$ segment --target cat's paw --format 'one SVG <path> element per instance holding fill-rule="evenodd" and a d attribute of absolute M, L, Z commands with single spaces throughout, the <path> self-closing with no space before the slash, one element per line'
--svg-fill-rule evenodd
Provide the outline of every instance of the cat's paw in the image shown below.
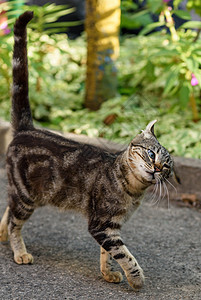
<path fill-rule="evenodd" d="M 103 278 L 108 282 L 115 283 L 120 283 L 123 279 L 123 277 L 121 273 L 117 271 L 115 272 L 111 272 L 113 271 L 109 272 L 108 272 L 104 274 L 102 273 Z"/>
<path fill-rule="evenodd" d="M 34 260 L 32 255 L 28 253 L 25 253 L 20 255 L 18 254 L 19 255 L 14 255 L 14 261 L 18 264 L 32 264 Z"/>
<path fill-rule="evenodd" d="M 135 270 L 132 274 L 132 272 L 127 274 L 126 275 L 129 285 L 136 291 L 139 291 L 142 287 L 144 284 L 145 279 L 142 269 L 140 268 L 136 273 Z"/>
<path fill-rule="evenodd" d="M 0 226 L 0 242 L 4 242 L 8 241 L 8 232 L 7 228 L 1 228 L 1 224 Z"/>

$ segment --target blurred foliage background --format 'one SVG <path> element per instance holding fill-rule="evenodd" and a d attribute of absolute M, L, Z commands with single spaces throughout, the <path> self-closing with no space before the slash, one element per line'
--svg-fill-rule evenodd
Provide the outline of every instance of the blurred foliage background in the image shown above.
<path fill-rule="evenodd" d="M 162 144 L 174 155 L 201 158 L 201 40 L 200 36 L 201 22 L 191 20 L 191 14 L 192 8 L 201 16 L 200 6 L 196 0 L 187 1 L 186 10 L 181 10 L 179 6 L 182 1 L 178 0 L 171 1 L 165 0 L 147 0 L 144 6 L 140 0 L 137 5 L 130 0 L 122 0 L 122 14 L 121 18 L 122 30 L 138 29 L 138 34 L 120 35 L 120 55 L 117 62 L 118 74 L 118 93 L 116 97 L 105 102 L 98 111 L 94 112 L 84 108 L 83 101 L 85 90 L 86 54 L 86 43 L 85 34 L 75 40 L 69 40 L 66 35 L 61 33 L 65 27 L 74 24 L 64 22 L 54 23 L 61 16 L 69 13 L 73 10 L 65 6 L 46 5 L 42 7 L 33 6 L 28 8 L 35 11 L 35 17 L 28 30 L 29 48 L 30 99 L 34 119 L 37 124 L 54 129 L 110 139 L 122 143 L 128 143 L 151 119 L 157 119 L 156 134 Z M 13 42 L 12 28 L 14 21 L 12 5 L 18 1 L 0 3 L 0 13 L 6 12 L 8 20 L 0 25 L 0 118 L 10 120 L 11 63 Z M 177 15 L 183 22 L 177 27 L 174 20 Z M 27 6 L 22 6 L 21 11 L 26 10 Z"/>

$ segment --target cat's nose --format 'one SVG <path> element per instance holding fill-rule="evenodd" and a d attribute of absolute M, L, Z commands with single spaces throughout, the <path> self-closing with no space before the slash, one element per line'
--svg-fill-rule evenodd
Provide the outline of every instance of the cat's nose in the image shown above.
<path fill-rule="evenodd" d="M 154 171 L 157 172 L 161 172 L 161 168 L 162 169 L 160 165 L 156 164 L 154 166 Z"/>

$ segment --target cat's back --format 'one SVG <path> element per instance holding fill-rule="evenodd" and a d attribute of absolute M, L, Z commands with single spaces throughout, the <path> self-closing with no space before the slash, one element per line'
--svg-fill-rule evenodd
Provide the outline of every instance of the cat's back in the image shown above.
<path fill-rule="evenodd" d="M 107 169 L 109 169 L 114 162 L 116 157 L 114 154 L 104 151 L 97 147 L 85 144 L 79 143 L 48 131 L 36 130 L 24 131 L 20 132 L 15 136 L 8 149 L 7 156 L 7 171 L 10 185 L 15 185 L 19 187 L 23 193 L 25 192 L 38 201 L 43 198 L 44 204 L 50 203 L 59 206 L 64 206 L 64 199 L 68 198 L 69 202 L 65 202 L 66 208 L 75 208 L 75 206 L 80 206 L 84 198 L 87 199 L 90 193 L 101 174 L 105 174 Z"/>
<path fill-rule="evenodd" d="M 7 153 L 7 157 L 15 157 L 15 158 L 29 155 L 31 159 L 31 154 L 34 159 L 34 155 L 43 155 L 43 157 L 46 155 L 57 160 L 73 162 L 73 160 L 79 161 L 81 167 L 83 162 L 91 164 L 101 162 L 108 164 L 113 163 L 116 157 L 116 155 L 107 151 L 105 151 L 95 146 L 83 143 L 78 142 L 71 139 L 67 139 L 60 135 L 47 130 L 43 130 L 33 129 L 35 130 L 22 131 L 17 133 L 10 144 Z"/>

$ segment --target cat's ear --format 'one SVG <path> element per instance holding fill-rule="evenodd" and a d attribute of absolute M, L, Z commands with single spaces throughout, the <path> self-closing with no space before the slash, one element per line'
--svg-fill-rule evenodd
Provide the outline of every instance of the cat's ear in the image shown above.
<path fill-rule="evenodd" d="M 150 122 L 147 126 L 145 130 L 145 131 L 154 134 L 152 135 L 156 135 L 154 133 L 154 125 L 157 121 L 158 120 L 154 120 Z"/>

